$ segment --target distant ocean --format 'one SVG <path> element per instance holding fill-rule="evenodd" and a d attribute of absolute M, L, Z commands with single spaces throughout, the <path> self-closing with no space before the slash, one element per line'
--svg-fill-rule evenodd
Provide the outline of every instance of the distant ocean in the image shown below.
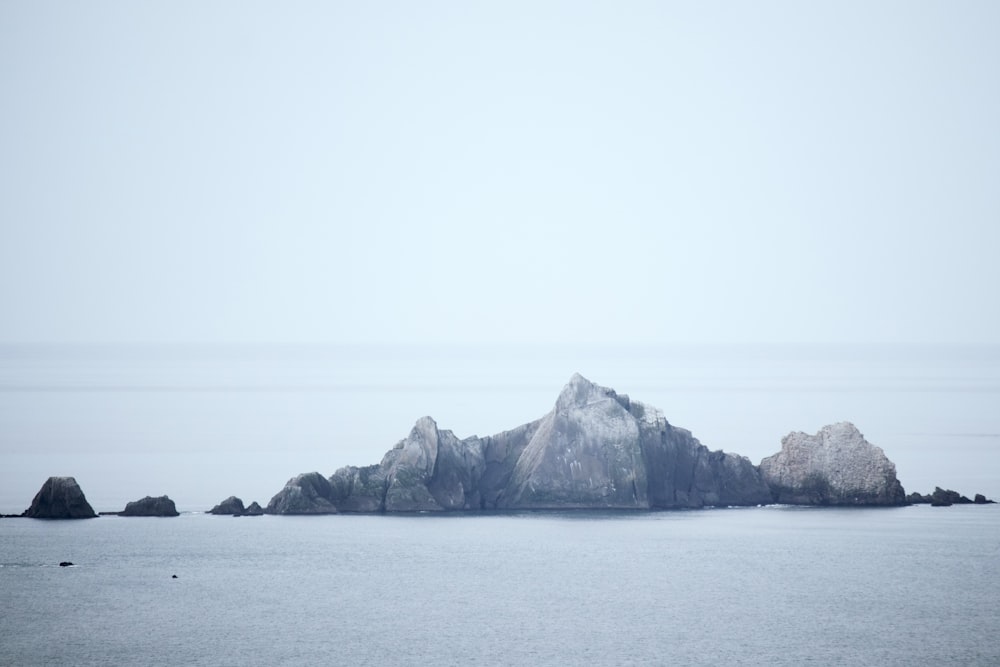
<path fill-rule="evenodd" d="M 708 446 L 759 458 L 778 451 L 783 434 L 850 419 L 893 460 L 906 490 L 928 492 L 936 484 L 1000 499 L 1000 355 L 997 347 L 889 346 L 459 347 L 303 346 L 48 346 L 0 346 L 0 513 L 19 513 L 49 475 L 74 475 L 97 510 L 116 510 L 145 495 L 169 494 L 184 513 L 175 519 L 102 518 L 72 523 L 0 518 L 0 665 L 450 665 L 483 664 L 553 665 L 764 664 L 997 665 L 1000 657 L 1000 505 L 847 510 L 776 507 L 645 513 L 537 513 L 477 516 L 215 517 L 199 513 L 232 494 L 264 504 L 295 473 L 377 462 L 426 413 L 461 437 L 498 432 L 544 415 L 573 371 L 661 409 L 672 423 L 689 429 Z"/>
<path fill-rule="evenodd" d="M 536 513 L 478 516 L 358 516 L 238 518 L 191 513 L 169 519 L 106 517 L 84 521 L 0 520 L 0 665 L 469 665 L 1000 665 L 1000 506 L 911 507 L 887 509 L 843 509 L 775 507 L 644 513 Z"/>

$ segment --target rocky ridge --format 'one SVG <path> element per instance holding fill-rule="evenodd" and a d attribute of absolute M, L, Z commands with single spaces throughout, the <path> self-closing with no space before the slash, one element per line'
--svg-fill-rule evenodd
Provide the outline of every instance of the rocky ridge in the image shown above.
<path fill-rule="evenodd" d="M 268 513 L 398 512 L 500 509 L 646 509 L 691 508 L 721 505 L 754 505 L 771 502 L 771 491 L 754 465 L 746 457 L 705 448 L 689 431 L 671 425 L 659 411 L 576 375 L 566 385 L 552 410 L 542 418 L 494 436 L 459 439 L 450 431 L 440 429 L 434 420 L 425 416 L 377 465 L 340 468 L 328 480 L 315 472 L 295 477 L 268 503 Z"/>

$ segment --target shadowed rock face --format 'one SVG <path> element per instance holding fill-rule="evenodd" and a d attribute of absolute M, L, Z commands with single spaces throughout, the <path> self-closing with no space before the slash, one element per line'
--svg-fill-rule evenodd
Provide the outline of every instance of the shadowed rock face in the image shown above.
<path fill-rule="evenodd" d="M 32 501 L 31 505 L 22 515 L 31 518 L 66 519 L 95 518 L 97 515 L 86 499 L 76 480 L 72 477 L 50 477 L 43 485 Z"/>
<path fill-rule="evenodd" d="M 129 502 L 119 516 L 171 517 L 179 516 L 174 503 L 167 495 L 157 497 L 150 497 L 148 496 L 136 501 Z"/>
<path fill-rule="evenodd" d="M 230 496 L 211 509 L 208 513 L 215 515 L 225 515 L 242 514 L 246 511 L 242 499 L 235 496 Z"/>
<path fill-rule="evenodd" d="M 270 500 L 265 512 L 271 514 L 329 514 L 336 513 L 337 509 L 330 501 L 332 489 L 329 481 L 317 472 L 312 472 L 299 475 L 288 481 L 283 489 Z"/>
<path fill-rule="evenodd" d="M 868 442 L 852 423 L 843 422 L 824 427 L 816 436 L 795 431 L 782 439 L 782 451 L 761 461 L 760 470 L 765 480 L 771 487 L 777 502 L 793 504 L 822 505 L 906 505 L 905 491 L 897 478 L 894 464 L 887 458 L 882 450 Z"/>
<path fill-rule="evenodd" d="M 721 452 L 710 452 L 685 430 L 671 426 L 658 411 L 575 375 L 562 391 L 553 410 L 541 419 L 490 437 L 459 440 L 451 431 L 441 430 L 429 416 L 418 421 L 408 436 L 385 455 L 380 465 L 341 468 L 323 486 L 316 472 L 307 484 L 299 477 L 292 480 L 267 506 L 270 513 L 326 513 L 334 507 L 342 511 L 414 511 L 570 508 L 685 508 L 712 505 L 746 505 L 770 502 L 772 494 L 757 470 L 746 458 Z"/>
<path fill-rule="evenodd" d="M 264 511 L 257 502 L 253 502 L 245 508 L 242 499 L 235 496 L 230 496 L 211 509 L 208 513 L 215 515 L 242 516 L 259 516 L 264 514 Z"/>

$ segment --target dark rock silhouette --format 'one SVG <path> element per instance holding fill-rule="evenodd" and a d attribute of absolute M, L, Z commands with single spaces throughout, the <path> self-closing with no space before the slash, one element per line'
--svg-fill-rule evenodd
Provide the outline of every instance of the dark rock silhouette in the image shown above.
<path fill-rule="evenodd" d="M 943 489 L 939 487 L 935 487 L 934 493 L 923 495 L 916 492 L 912 493 L 907 496 L 907 502 L 910 504 L 929 504 L 936 507 L 950 506 L 956 504 L 995 504 L 995 501 L 988 499 L 983 494 L 975 494 L 973 500 L 951 489 Z"/>
<path fill-rule="evenodd" d="M 215 515 L 241 515 L 246 511 L 242 500 L 235 496 L 230 496 L 211 509 L 208 513 Z"/>
<path fill-rule="evenodd" d="M 59 519 L 72 519 L 93 518 L 97 516 L 93 509 L 87 501 L 79 485 L 73 477 L 50 477 L 43 485 L 32 501 L 31 506 L 21 515 L 30 518 Z"/>
<path fill-rule="evenodd" d="M 129 502 L 119 516 L 127 516 L 134 517 L 138 516 L 147 517 L 174 517 L 179 516 L 174 501 L 165 496 L 153 497 L 148 496 L 136 501 Z"/>
<path fill-rule="evenodd" d="M 235 496 L 230 496 L 211 509 L 208 513 L 215 515 L 228 515 L 236 517 L 247 516 L 260 516 L 265 513 L 263 508 L 256 502 L 252 502 L 248 507 L 244 507 L 242 500 Z"/>
<path fill-rule="evenodd" d="M 73 562 L 67 561 L 63 561 L 59 563 L 60 568 L 61 567 L 67 567 L 72 566 L 75 564 Z"/>

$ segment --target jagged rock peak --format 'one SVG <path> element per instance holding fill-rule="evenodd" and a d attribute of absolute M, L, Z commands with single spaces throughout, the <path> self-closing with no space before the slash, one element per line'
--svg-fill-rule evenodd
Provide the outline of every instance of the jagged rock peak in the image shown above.
<path fill-rule="evenodd" d="M 882 449 L 868 442 L 860 431 L 849 421 L 824 426 L 815 436 L 794 431 L 783 438 L 781 452 L 761 460 L 760 469 L 762 476 L 771 488 L 777 502 L 799 504 L 842 505 L 900 505 L 906 502 L 903 488 L 896 476 L 895 466 L 886 456 Z"/>
<path fill-rule="evenodd" d="M 30 506 L 22 515 L 30 518 L 69 519 L 92 518 L 97 516 L 74 477 L 49 477 L 34 498 Z"/>

